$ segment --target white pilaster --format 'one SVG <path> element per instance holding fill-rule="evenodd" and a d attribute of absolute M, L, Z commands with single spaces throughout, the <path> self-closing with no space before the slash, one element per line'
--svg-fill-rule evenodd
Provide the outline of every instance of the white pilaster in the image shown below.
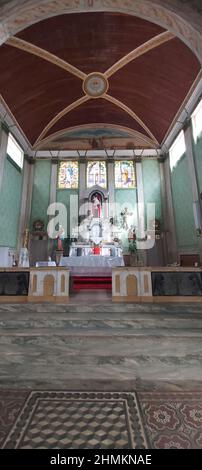
<path fill-rule="evenodd" d="M 29 226 L 30 215 L 31 211 L 32 195 L 33 188 L 34 170 L 34 164 L 29 163 L 25 158 L 24 162 L 23 179 L 22 192 L 21 207 L 19 224 L 18 237 L 17 249 L 20 250 L 21 246 L 22 248 L 23 239 L 25 231 Z"/>
<path fill-rule="evenodd" d="M 81 216 L 80 212 L 80 208 L 84 202 L 84 195 L 86 187 L 86 163 L 84 162 L 85 163 L 80 162 L 79 165 L 79 215 Z"/>
<path fill-rule="evenodd" d="M 196 170 L 195 163 L 193 148 L 193 137 L 191 123 L 190 121 L 184 130 L 185 141 L 187 157 L 188 162 L 190 182 L 191 182 L 192 194 L 193 209 L 195 225 L 196 229 L 202 229 L 202 216 L 200 200 L 200 196 L 198 187 Z M 201 262 L 202 260 L 202 237 L 198 237 L 198 247 L 200 254 Z"/>
<path fill-rule="evenodd" d="M 141 239 L 145 237 L 145 206 L 144 189 L 143 180 L 142 163 L 140 162 L 141 163 L 136 163 L 136 170 L 137 190 L 137 195 L 138 209 L 137 213 L 138 227 L 138 235 Z M 147 265 L 147 253 L 145 249 L 142 253 L 144 257 L 144 265 Z"/>
<path fill-rule="evenodd" d="M 142 163 L 136 163 L 136 170 L 137 188 L 137 192 L 138 212 L 138 221 L 140 229 L 142 233 L 140 233 L 140 236 L 144 237 L 143 229 L 144 229 L 143 225 L 140 221 L 144 220 L 145 206 L 144 191 L 143 178 L 142 167 Z"/>
<path fill-rule="evenodd" d="M 50 204 L 55 203 L 56 201 L 57 182 L 57 162 L 52 162 L 51 167 L 51 173 L 50 190 L 50 201 L 49 199 Z"/>
<path fill-rule="evenodd" d="M 5 128 L 1 128 L 0 135 L 0 192 L 1 190 L 3 180 L 4 168 L 6 157 L 7 148 L 8 138 L 8 133 L 3 129 Z"/>
<path fill-rule="evenodd" d="M 80 194 L 85 190 L 86 186 L 86 163 L 80 163 L 79 166 L 79 188 Z"/>
<path fill-rule="evenodd" d="M 165 185 L 165 208 L 164 208 L 166 216 L 164 222 L 165 231 L 166 235 L 166 241 L 167 247 L 168 259 L 169 263 L 178 261 L 178 253 L 176 235 L 175 218 L 174 213 L 171 182 L 170 166 L 169 159 L 169 155 L 167 154 L 166 158 L 163 164 L 164 181 Z"/>
<path fill-rule="evenodd" d="M 113 217 L 114 215 L 114 211 L 115 193 L 114 195 L 115 190 L 115 186 L 114 167 L 114 162 L 108 162 L 107 169 L 108 167 L 108 182 L 109 204 L 109 217 Z"/>
<path fill-rule="evenodd" d="M 162 245 L 163 243 L 163 251 L 164 261 L 167 265 L 169 261 L 168 254 L 167 234 L 169 229 L 168 226 L 168 219 L 166 195 L 166 188 L 165 177 L 164 166 L 164 162 L 159 162 L 160 179 L 161 191 L 162 205 L 163 221 L 163 225 L 164 227 Z"/>

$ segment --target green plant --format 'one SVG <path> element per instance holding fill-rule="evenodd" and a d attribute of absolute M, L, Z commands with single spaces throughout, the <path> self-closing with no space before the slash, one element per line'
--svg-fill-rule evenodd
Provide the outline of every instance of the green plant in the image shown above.
<path fill-rule="evenodd" d="M 133 254 L 137 254 L 137 247 L 136 240 L 132 239 L 130 239 L 129 242 L 129 251 L 131 255 Z"/>

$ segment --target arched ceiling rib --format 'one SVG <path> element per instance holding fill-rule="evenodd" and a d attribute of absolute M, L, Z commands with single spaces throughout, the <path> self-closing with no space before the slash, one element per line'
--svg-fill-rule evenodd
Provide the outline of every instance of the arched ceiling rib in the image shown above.
<path fill-rule="evenodd" d="M 64 119 L 67 114 L 75 119 L 74 126 L 78 125 L 82 104 L 90 100 L 92 108 L 97 115 L 95 122 L 103 122 L 100 114 L 102 106 L 98 106 L 98 100 L 84 93 L 82 85 L 89 73 L 100 72 L 109 82 L 109 90 L 98 97 L 104 102 L 106 113 L 103 121 L 119 125 L 121 120 L 128 126 L 126 115 L 130 116 L 130 128 L 139 131 L 148 138 L 149 136 L 155 146 L 160 144 L 200 70 L 200 65 L 191 51 L 171 33 L 147 21 L 121 14 L 95 13 L 89 14 L 64 15 L 46 20 L 23 31 L 18 36 L 9 39 L 6 46 L 0 47 L 0 77 L 0 89 L 6 102 L 32 144 L 39 144 L 40 140 L 54 131 L 57 126 L 64 130 Z M 13 88 L 12 75 L 19 74 L 15 83 L 16 97 Z M 108 113 L 107 101 L 113 103 L 113 112 Z M 27 130 L 27 121 L 32 121 L 33 127 Z M 70 36 L 67 44 L 67 30 Z M 50 27 L 54 23 L 55 29 Z M 179 63 L 179 55 L 182 59 Z"/>

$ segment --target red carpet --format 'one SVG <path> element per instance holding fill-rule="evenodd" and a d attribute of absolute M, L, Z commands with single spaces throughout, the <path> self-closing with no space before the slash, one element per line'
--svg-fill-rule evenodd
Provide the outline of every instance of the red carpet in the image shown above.
<path fill-rule="evenodd" d="M 73 289 L 75 290 L 88 289 L 100 289 L 111 290 L 112 288 L 112 280 L 111 276 L 109 277 L 93 277 L 77 276 L 73 276 Z"/>

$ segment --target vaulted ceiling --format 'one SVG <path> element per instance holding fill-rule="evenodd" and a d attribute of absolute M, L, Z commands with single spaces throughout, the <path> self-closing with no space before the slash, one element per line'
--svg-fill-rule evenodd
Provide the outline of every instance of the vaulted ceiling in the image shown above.
<path fill-rule="evenodd" d="M 81 140 L 84 148 L 89 130 L 94 131 L 94 135 L 108 139 L 108 145 L 113 145 L 113 137 L 133 142 L 138 147 L 160 147 L 176 119 L 199 75 L 200 65 L 196 57 L 186 45 L 171 33 L 152 23 L 136 17 L 121 14 L 99 12 L 91 13 L 68 14 L 49 18 L 31 26 L 10 39 L 0 47 L 0 92 L 3 101 L 9 109 L 33 148 L 65 148 L 71 145 L 73 132 L 74 145 Z"/>

